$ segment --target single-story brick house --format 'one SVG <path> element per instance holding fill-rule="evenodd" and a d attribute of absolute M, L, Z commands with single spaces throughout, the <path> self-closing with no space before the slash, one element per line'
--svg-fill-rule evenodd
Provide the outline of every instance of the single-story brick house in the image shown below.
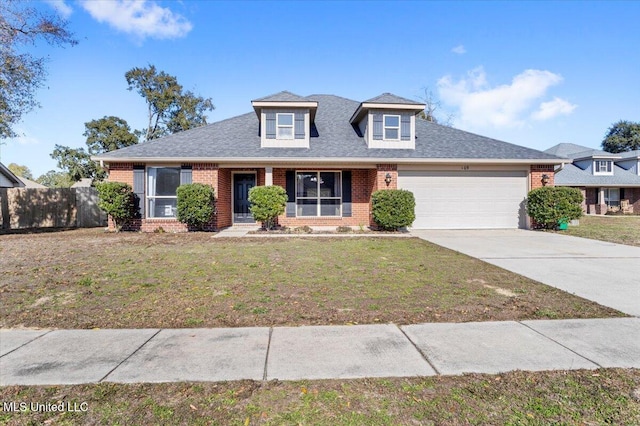
<path fill-rule="evenodd" d="M 550 154 L 571 159 L 573 163 L 560 165 L 555 174 L 555 185 L 579 188 L 584 195 L 583 211 L 588 214 L 604 214 L 621 210 L 626 213 L 640 213 L 640 150 L 615 154 L 569 143 L 561 143 L 545 151 Z"/>
<path fill-rule="evenodd" d="M 126 182 L 132 186 L 140 201 L 141 219 L 134 224 L 134 228 L 149 232 L 161 226 L 164 230 L 177 231 L 187 229 L 175 219 L 177 186 L 183 183 L 198 182 L 212 185 L 215 190 L 217 214 L 212 225 L 213 229 L 254 222 L 248 210 L 247 193 L 255 185 L 279 185 L 286 189 L 289 199 L 285 213 L 278 220 L 282 226 L 367 226 L 371 224 L 371 195 L 375 190 L 400 188 L 412 191 L 417 199 L 415 228 L 526 228 L 528 224 L 524 204 L 528 191 L 546 183 L 553 186 L 555 165 L 569 161 L 554 155 L 436 124 L 417 117 L 426 105 L 387 93 L 362 102 L 331 95 L 298 96 L 286 91 L 252 101 L 253 112 L 94 157 L 108 169 L 110 181 Z"/>

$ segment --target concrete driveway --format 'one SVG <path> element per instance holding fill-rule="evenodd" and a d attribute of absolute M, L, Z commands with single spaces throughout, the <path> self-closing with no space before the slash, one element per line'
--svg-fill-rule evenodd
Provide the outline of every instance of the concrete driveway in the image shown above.
<path fill-rule="evenodd" d="M 629 246 L 550 233 L 520 230 L 412 230 L 411 234 L 431 242 L 482 260 L 508 270 L 634 316 L 640 316 L 640 247 Z"/>

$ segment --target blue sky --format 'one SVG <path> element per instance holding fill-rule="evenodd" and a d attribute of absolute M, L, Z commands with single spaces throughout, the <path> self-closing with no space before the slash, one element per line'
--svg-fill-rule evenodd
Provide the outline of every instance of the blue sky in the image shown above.
<path fill-rule="evenodd" d="M 331 2 L 113 1 L 52 0 L 35 3 L 38 8 L 57 11 L 67 18 L 80 44 L 63 50 L 42 43 L 33 48 L 36 53 L 49 56 L 47 86 L 36 93 L 42 107 L 26 115 L 16 129 L 23 135 L 1 146 L 1 162 L 27 165 L 36 177 L 56 167 L 49 155 L 56 144 L 85 148 L 84 123 L 107 115 L 123 117 L 135 130 L 146 126 L 146 104 L 138 94 L 128 91 L 124 75 L 130 68 L 152 65 L 176 77 L 185 88 L 212 99 L 217 109 L 208 114 L 209 123 L 251 111 L 250 101 L 285 89 L 300 95 L 333 94 L 360 101 L 388 92 L 418 100 L 427 86 L 442 102 L 441 115 L 453 114 L 455 127 L 502 140 L 542 150 L 564 141 L 598 148 L 609 125 L 621 119 L 640 121 L 640 2 Z"/>

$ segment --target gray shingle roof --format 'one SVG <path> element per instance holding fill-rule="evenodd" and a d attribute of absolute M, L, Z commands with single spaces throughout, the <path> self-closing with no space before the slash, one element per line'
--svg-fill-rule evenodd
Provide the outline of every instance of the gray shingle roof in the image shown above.
<path fill-rule="evenodd" d="M 319 102 L 315 120 L 317 135 L 312 132 L 309 148 L 261 148 L 258 119 L 254 113 L 248 113 L 204 126 L 93 157 L 99 160 L 113 161 L 151 158 L 155 159 L 194 158 L 219 162 L 243 159 L 277 159 L 284 161 L 303 158 L 316 159 L 334 159 L 338 161 L 348 161 L 355 158 L 368 160 L 404 159 L 408 160 L 441 159 L 518 160 L 557 160 L 559 164 L 563 160 L 550 154 L 429 122 L 417 118 L 415 149 L 368 149 L 364 139 L 349 122 L 350 117 L 361 103 L 332 95 L 310 95 L 302 100 Z"/>
<path fill-rule="evenodd" d="M 636 158 L 640 158 L 640 150 L 634 150 L 636 151 L 632 151 L 620 153 L 619 154 L 622 158 L 627 159 L 632 158 L 630 159 Z"/>
<path fill-rule="evenodd" d="M 614 187 L 627 186 L 636 186 L 640 187 L 640 176 L 635 174 L 616 165 L 613 168 L 614 175 L 593 175 L 591 172 L 583 170 L 572 164 L 566 164 L 563 169 L 556 173 L 554 179 L 555 185 L 564 186 Z"/>
<path fill-rule="evenodd" d="M 600 150 L 593 149 L 580 145 L 569 143 L 561 143 L 544 151 L 544 152 L 555 155 L 572 159 L 599 157 L 597 158 L 608 157 L 615 158 L 620 156 L 620 154 L 614 154 Z"/>
<path fill-rule="evenodd" d="M 252 100 L 258 102 L 287 102 L 304 101 L 308 101 L 305 98 L 287 91 L 281 91 L 281 92 L 257 99 Z"/>
<path fill-rule="evenodd" d="M 398 96 L 390 93 L 384 93 L 380 95 L 365 101 L 365 103 L 377 103 L 400 104 L 407 104 L 411 105 L 416 104 L 423 104 L 417 101 L 404 98 Z"/>

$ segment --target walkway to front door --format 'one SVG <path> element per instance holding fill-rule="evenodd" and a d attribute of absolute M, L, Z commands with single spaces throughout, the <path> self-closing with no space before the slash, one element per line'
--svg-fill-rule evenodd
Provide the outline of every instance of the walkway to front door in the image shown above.
<path fill-rule="evenodd" d="M 249 210 L 250 204 L 248 200 L 248 194 L 250 189 L 256 185 L 256 174 L 242 174 L 234 174 L 233 177 L 233 213 L 233 222 L 236 223 L 256 223 L 255 222 Z"/>

